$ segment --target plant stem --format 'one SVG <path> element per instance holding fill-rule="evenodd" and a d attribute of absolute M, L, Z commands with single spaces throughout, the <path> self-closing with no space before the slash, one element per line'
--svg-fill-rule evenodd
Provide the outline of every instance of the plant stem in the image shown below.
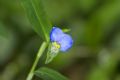
<path fill-rule="evenodd" d="M 32 79 L 34 75 L 34 71 L 36 67 L 41 56 L 45 50 L 47 46 L 47 42 L 43 42 L 37 54 L 36 58 L 30 71 L 27 78 L 25 79 L 28 80 L 32 80 Z"/>

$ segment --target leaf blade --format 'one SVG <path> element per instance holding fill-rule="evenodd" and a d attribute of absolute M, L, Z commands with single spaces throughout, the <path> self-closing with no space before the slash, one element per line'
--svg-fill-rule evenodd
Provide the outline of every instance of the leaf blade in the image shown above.
<path fill-rule="evenodd" d="M 33 28 L 44 40 L 49 41 L 49 34 L 51 29 L 51 25 L 49 21 L 48 20 L 43 7 L 41 0 L 22 0 L 22 4 L 26 13 L 27 13 L 28 18 L 33 27 Z"/>
<path fill-rule="evenodd" d="M 68 80 L 68 79 L 59 73 L 51 69 L 44 67 L 41 68 L 36 71 L 35 70 L 35 75 L 45 80 Z"/>

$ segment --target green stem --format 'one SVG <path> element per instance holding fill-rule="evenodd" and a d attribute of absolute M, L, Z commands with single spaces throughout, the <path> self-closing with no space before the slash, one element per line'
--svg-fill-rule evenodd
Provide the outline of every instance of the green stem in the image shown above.
<path fill-rule="evenodd" d="M 47 46 L 47 42 L 43 42 L 37 54 L 36 58 L 30 71 L 27 78 L 25 79 L 28 80 L 32 80 L 32 79 L 34 75 L 34 71 L 36 67 L 41 56 L 45 50 Z"/>

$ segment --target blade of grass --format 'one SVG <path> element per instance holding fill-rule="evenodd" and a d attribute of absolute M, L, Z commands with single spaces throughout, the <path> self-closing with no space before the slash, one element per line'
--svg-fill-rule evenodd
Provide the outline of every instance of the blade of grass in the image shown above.
<path fill-rule="evenodd" d="M 50 22 L 49 22 L 43 7 L 42 1 L 40 0 L 22 0 L 22 4 L 26 13 L 27 13 L 28 18 L 33 27 L 33 28 L 45 41 L 49 41 L 49 34 L 51 29 L 51 25 Z"/>

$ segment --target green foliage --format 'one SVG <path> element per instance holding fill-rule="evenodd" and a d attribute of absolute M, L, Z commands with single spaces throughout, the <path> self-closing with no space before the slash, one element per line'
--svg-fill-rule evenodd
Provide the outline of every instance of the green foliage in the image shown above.
<path fill-rule="evenodd" d="M 45 67 L 43 67 L 41 68 L 36 71 L 35 70 L 35 75 L 43 79 L 44 80 L 68 80 L 68 79 L 56 71 L 53 70 Z"/>
<path fill-rule="evenodd" d="M 94 68 L 89 77 L 88 76 L 88 80 L 110 80 L 110 76 L 114 74 L 115 69 L 117 66 L 119 59 L 119 53 L 117 52 L 113 52 L 113 54 L 112 55 L 108 55 L 110 54 L 106 51 L 103 51 L 108 54 L 103 56 L 105 56 L 105 61 L 104 58 L 103 59 L 102 57 L 103 61 L 101 61 L 102 65 L 100 65 Z M 104 53 L 103 52 L 103 54 L 104 54 Z"/>
<path fill-rule="evenodd" d="M 5 37 L 7 36 L 7 32 L 4 25 L 3 26 L 2 22 L 0 22 L 0 36 Z"/>
<path fill-rule="evenodd" d="M 41 0 L 22 0 L 23 8 L 24 6 L 25 12 L 26 12 L 31 24 L 32 24 L 33 27 L 36 32 L 41 36 L 42 36 L 43 39 L 47 41 L 49 41 L 49 34 L 52 26 L 51 25 L 47 18 L 46 14 L 43 7 L 42 2 Z"/>
<path fill-rule="evenodd" d="M 87 40 L 87 43 L 91 45 L 96 47 L 97 46 L 99 45 L 101 40 L 104 38 L 106 33 L 108 34 L 109 32 L 114 26 L 109 26 L 114 24 L 113 23 L 117 20 L 120 13 L 119 4 L 120 6 L 120 0 L 115 0 L 113 1 L 108 3 L 102 6 L 97 10 L 92 15 L 89 19 L 88 23 L 87 21 L 87 26 L 88 28 L 86 30 L 85 34 L 86 34 L 85 36 Z M 92 37 L 94 36 L 94 38 L 90 38 Z"/>

